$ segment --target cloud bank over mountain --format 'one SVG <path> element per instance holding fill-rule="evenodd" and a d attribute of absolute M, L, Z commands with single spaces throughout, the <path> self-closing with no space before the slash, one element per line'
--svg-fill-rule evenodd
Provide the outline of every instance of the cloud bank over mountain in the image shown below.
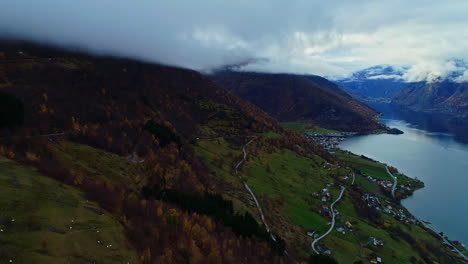
<path fill-rule="evenodd" d="M 197 1 L 181 0 L 98 0 L 17 0 L 2 3 L 0 11 L 0 36 L 13 36 L 64 45 L 83 47 L 97 53 L 111 54 L 203 70 L 229 64 L 242 64 L 241 69 L 276 72 L 309 73 L 331 76 L 344 76 L 356 70 L 379 64 L 406 65 L 413 66 L 404 77 L 410 80 L 429 80 L 448 73 L 453 65 L 446 63 L 452 58 L 468 59 L 468 15 L 468 1 L 445 1 L 418 0 L 412 1 L 391 0 L 376 1 L 370 0 L 348 1 L 333 0 L 327 1 L 310 0 L 284 1 L 280 0 L 232 1 L 206 0 Z M 468 73 L 463 73 L 459 80 L 467 80 Z"/>

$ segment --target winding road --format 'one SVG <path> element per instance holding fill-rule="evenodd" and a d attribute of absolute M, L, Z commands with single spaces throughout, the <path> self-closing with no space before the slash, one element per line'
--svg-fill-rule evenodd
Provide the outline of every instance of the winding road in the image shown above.
<path fill-rule="evenodd" d="M 276 238 L 272 233 L 265 219 L 265 217 L 262 209 L 259 202 L 254 193 L 250 188 L 246 182 L 242 179 L 238 172 L 239 167 L 244 163 L 245 163 L 247 156 L 246 147 L 256 139 L 257 137 L 255 136 L 243 146 L 242 150 L 243 152 L 243 157 L 235 166 L 235 172 L 238 176 L 246 189 L 250 194 L 255 203 L 259 213 L 261 219 L 264 225 L 266 230 L 269 234 L 272 240 L 276 242 Z M 284 254 L 294 263 L 298 262 L 291 256 L 287 250 L 284 250 Z"/>
<path fill-rule="evenodd" d="M 393 176 L 391 172 L 389 170 L 387 166 L 385 166 L 387 173 L 393 178 L 394 182 L 394 183 L 391 190 L 391 194 L 394 199 L 395 197 L 395 192 L 397 185 L 397 177 Z"/>
<path fill-rule="evenodd" d="M 313 251 L 317 254 L 321 254 L 320 253 L 315 247 L 316 243 L 320 240 L 327 236 L 334 228 L 335 224 L 335 213 L 333 208 L 336 203 L 341 199 L 344 193 L 345 189 L 345 187 L 343 186 L 341 186 L 341 191 L 337 199 L 331 204 L 330 208 L 332 215 L 332 220 L 331 225 L 328 231 L 321 236 L 317 238 L 311 243 L 311 247 Z"/>
<path fill-rule="evenodd" d="M 245 163 L 247 155 L 246 148 L 246 147 L 256 139 L 256 137 L 255 137 L 249 141 L 244 145 L 242 149 L 243 153 L 243 158 L 237 163 L 235 167 L 235 171 L 236 175 L 238 175 L 247 191 L 249 192 L 255 203 L 262 221 L 265 226 L 266 230 L 270 235 L 270 236 L 273 241 L 277 241 L 274 235 L 270 232 L 270 228 L 266 222 L 264 214 L 262 209 L 255 195 L 248 185 L 238 174 L 238 168 L 244 163 Z"/>

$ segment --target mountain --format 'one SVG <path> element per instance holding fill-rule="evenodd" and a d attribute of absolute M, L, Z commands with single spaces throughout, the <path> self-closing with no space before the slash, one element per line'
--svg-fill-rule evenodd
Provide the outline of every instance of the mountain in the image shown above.
<path fill-rule="evenodd" d="M 398 94 L 394 97 L 391 103 L 394 105 L 404 107 L 414 111 L 446 114 L 457 117 L 468 118 L 468 82 L 459 83 L 448 80 L 438 81 L 428 83 L 420 83 L 408 85 Z"/>
<path fill-rule="evenodd" d="M 335 81 L 336 84 L 354 97 L 364 102 L 367 101 L 376 102 L 374 101 L 388 102 L 405 87 L 409 84 L 403 81 L 403 77 L 409 68 L 407 67 L 397 67 L 389 65 L 378 65 L 355 72 L 350 77 L 341 79 Z"/>
<path fill-rule="evenodd" d="M 2 41 L 0 45 L 0 155 L 9 159 L 0 161 L 0 182 L 2 193 L 0 228 L 7 230 L 7 238 L 1 237 L 0 262 L 31 263 L 62 263 L 63 258 L 75 263 L 189 263 L 251 263 L 282 263 L 281 238 L 273 242 L 265 232 L 249 195 L 232 171 L 240 156 L 240 149 L 250 136 L 266 133 L 285 136 L 291 143 L 296 141 L 311 152 L 323 153 L 301 135 L 285 129 L 274 119 L 256 107 L 238 98 L 196 71 L 115 58 L 92 56 L 76 52 L 16 41 Z M 216 167 L 212 171 L 212 162 L 206 163 L 204 158 L 216 158 Z M 213 156 L 210 151 L 224 147 L 223 152 Z M 280 139 L 275 143 L 279 147 L 287 144 Z M 265 147 L 275 148 L 272 143 L 263 143 Z M 15 218 L 17 226 L 10 224 Z M 41 191 L 29 192 L 38 187 Z"/>
<path fill-rule="evenodd" d="M 0 218 L 0 263 L 214 263 L 337 263 L 365 262 L 379 255 L 388 263 L 463 263 L 458 257 L 440 242 L 437 235 L 414 220 L 399 201 L 421 186 L 420 182 L 398 173 L 399 182 L 405 181 L 412 188 L 402 190 L 393 198 L 388 190 L 370 182 L 363 175 L 388 180 L 384 165 L 365 157 L 343 152 L 332 155 L 299 133 L 284 128 L 272 117 L 252 104 L 243 100 L 196 71 L 146 63 L 128 59 L 97 56 L 17 41 L 0 41 L 0 207 L 2 211 Z M 315 245 L 320 252 L 332 251 L 332 256 L 317 255 L 311 249 L 311 231 L 322 235 L 329 229 L 330 213 L 324 206 L 339 198 L 336 209 L 341 213 L 336 223 L 343 231 L 333 231 Z M 374 194 L 386 209 L 390 206 L 396 212 L 405 212 L 404 219 L 369 206 L 370 202 L 362 200 Z M 386 243 L 384 248 L 368 242 L 376 234 Z M 355 172 L 356 184 L 350 182 Z M 336 93 L 324 90 L 320 94 Z"/>
<path fill-rule="evenodd" d="M 382 128 L 375 118 L 378 114 L 376 111 L 354 99 L 334 84 L 324 78 L 317 76 L 308 76 L 288 74 L 276 74 L 245 72 L 222 71 L 211 76 L 215 82 L 231 91 L 247 101 L 251 102 L 281 121 L 296 121 L 301 120 L 310 121 L 322 127 L 345 131 L 355 131 L 364 132 Z"/>

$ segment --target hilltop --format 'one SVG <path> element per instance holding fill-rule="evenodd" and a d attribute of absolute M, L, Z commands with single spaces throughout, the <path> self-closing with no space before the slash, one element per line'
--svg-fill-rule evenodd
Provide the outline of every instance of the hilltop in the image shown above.
<path fill-rule="evenodd" d="M 7 208 L 0 217 L 1 241 L 0 262 L 33 260 L 39 263 L 63 261 L 69 263 L 126 261 L 135 263 L 303 263 L 336 259 L 339 263 L 367 263 L 377 255 L 389 263 L 463 263 L 458 256 L 442 245 L 437 235 L 416 222 L 410 222 L 410 214 L 398 202 L 419 187 L 420 183 L 392 170 L 406 187 L 393 198 L 386 187 L 378 187 L 377 180 L 391 181 L 383 164 L 347 153 L 330 154 L 301 134 L 282 127 L 278 121 L 256 106 L 238 97 L 196 71 L 146 63 L 126 59 L 96 56 L 28 43 L 11 41 L 0 43 L 0 75 L 1 109 L 0 136 L 0 184 L 3 191 L 2 208 Z M 331 257 L 317 257 L 311 248 L 312 238 L 307 233 L 325 234 L 330 219 L 322 209 L 336 199 L 344 187 L 343 196 L 336 206 L 342 217 L 337 220 L 337 227 L 350 222 L 354 231 L 339 232 L 335 229 L 317 244 L 322 254 L 331 249 Z M 396 214 L 380 212 L 374 205 L 368 206 L 370 197 L 379 197 L 383 205 L 393 207 Z M 380 237 L 385 243 L 384 249 L 371 243 L 370 237 Z"/>

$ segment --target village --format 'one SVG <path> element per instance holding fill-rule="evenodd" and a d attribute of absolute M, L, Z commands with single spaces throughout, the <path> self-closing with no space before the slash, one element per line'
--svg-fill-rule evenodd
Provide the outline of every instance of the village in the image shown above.
<path fill-rule="evenodd" d="M 354 231 L 354 227 L 350 220 L 346 220 L 342 219 L 340 212 L 336 209 L 332 209 L 328 204 L 332 201 L 331 197 L 330 190 L 333 186 L 331 183 L 327 183 L 319 192 L 315 192 L 311 194 L 313 199 L 320 200 L 321 206 L 319 212 L 322 216 L 328 219 L 333 219 L 328 225 L 336 225 L 332 226 L 333 230 L 343 235 L 350 234 Z M 368 240 L 362 246 L 364 247 L 373 248 L 374 252 L 368 256 L 369 263 L 375 264 L 379 264 L 383 263 L 382 258 L 378 256 L 375 252 L 379 249 L 384 248 L 384 240 L 380 238 L 372 237 L 368 237 Z M 332 250 L 323 245 L 318 245 L 317 248 L 321 254 L 330 255 L 332 254 Z M 368 204 L 380 204 L 377 197 L 368 195 L 367 197 L 368 201 L 369 199 Z M 309 230 L 306 234 L 316 240 L 320 235 L 314 230 Z M 335 221 L 339 223 L 339 224 L 335 224 Z"/>
<path fill-rule="evenodd" d="M 323 148 L 331 154 L 334 154 L 334 150 L 340 142 L 341 142 L 347 137 L 357 135 L 357 133 L 355 132 L 341 132 L 339 133 L 305 133 L 306 137 L 317 144 L 321 145 Z"/>
<path fill-rule="evenodd" d="M 377 187 L 374 192 L 363 192 L 361 199 L 365 206 L 380 213 L 388 215 L 404 225 L 417 225 L 424 228 L 427 228 L 423 222 L 416 218 L 403 207 L 399 205 L 398 201 L 403 198 L 410 196 L 414 191 L 422 185 L 422 182 L 416 179 L 405 180 L 402 184 L 397 184 L 396 180 L 381 179 L 375 178 L 361 171 L 357 173 L 353 173 L 354 170 L 350 168 L 325 162 L 323 167 L 330 171 L 347 169 L 351 172 L 344 176 L 338 177 L 342 181 L 348 181 L 351 185 L 355 185 L 355 178 L 359 177 Z M 311 197 L 319 203 L 319 208 L 318 213 L 324 217 L 331 220 L 328 224 L 333 231 L 343 236 L 350 235 L 354 235 L 354 230 L 353 221 L 345 216 L 343 217 L 339 211 L 330 205 L 336 198 L 331 195 L 330 189 L 335 187 L 336 184 L 328 183 L 323 188 L 318 191 L 311 193 Z M 377 264 L 385 263 L 383 259 L 378 253 L 385 247 L 385 243 L 384 239 L 377 237 L 369 236 L 367 242 L 360 242 L 362 247 L 370 249 L 372 253 L 367 256 L 368 263 Z M 330 151 L 335 150 L 336 146 L 339 142 L 339 138 L 330 137 L 315 137 L 331 147 Z M 333 250 L 322 244 L 318 244 L 316 247 L 320 254 L 331 255 Z M 324 236 L 315 230 L 308 230 L 306 234 L 315 240 L 320 239 Z M 445 245 L 453 251 L 455 246 L 462 243 L 455 241 L 450 241 Z M 393 188 L 396 194 L 392 193 Z M 394 198 L 397 194 L 398 198 Z"/>

